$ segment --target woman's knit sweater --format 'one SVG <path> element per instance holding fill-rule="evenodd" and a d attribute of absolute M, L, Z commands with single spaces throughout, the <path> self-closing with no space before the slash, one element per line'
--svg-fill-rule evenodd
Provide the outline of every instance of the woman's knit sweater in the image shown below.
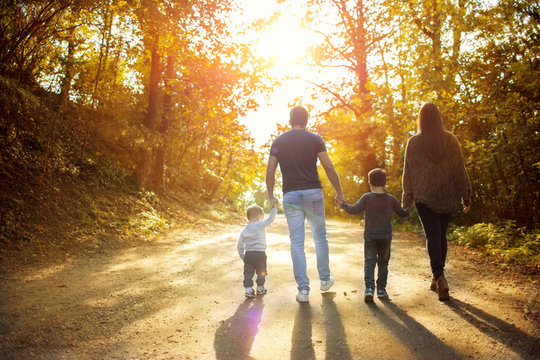
<path fill-rule="evenodd" d="M 403 190 L 402 204 L 405 208 L 409 207 L 413 201 L 423 203 L 433 211 L 441 214 L 450 213 L 459 209 L 460 200 L 465 205 L 470 205 L 471 186 L 467 172 L 465 168 L 459 142 L 454 135 L 448 133 L 445 152 L 442 158 L 437 163 L 423 152 L 418 134 L 409 139 L 406 147 L 402 182 Z"/>

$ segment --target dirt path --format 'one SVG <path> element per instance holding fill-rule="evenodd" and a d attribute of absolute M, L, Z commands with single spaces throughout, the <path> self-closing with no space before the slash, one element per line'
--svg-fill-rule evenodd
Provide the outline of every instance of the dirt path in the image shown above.
<path fill-rule="evenodd" d="M 321 294 L 318 290 L 312 239 L 307 240 L 309 275 L 313 285 L 309 304 L 296 304 L 286 224 L 282 215 L 268 230 L 269 294 L 256 300 L 244 301 L 242 284 L 242 263 L 236 256 L 235 244 L 241 226 L 231 226 L 196 234 L 172 233 L 156 243 L 117 250 L 104 250 L 58 265 L 29 269 L 2 271 L 0 281 L 0 359 L 341 359 L 536 359 L 540 358 L 539 339 L 539 303 L 537 281 L 493 273 L 453 256 L 451 251 L 447 271 L 452 299 L 442 304 L 429 289 L 429 271 L 427 257 L 420 237 L 406 233 L 397 233 L 393 242 L 388 291 L 392 301 L 367 304 L 363 302 L 363 246 L 360 242 L 362 230 L 356 225 L 331 221 L 328 226 L 331 249 L 331 268 L 337 282 L 330 293 Z"/>

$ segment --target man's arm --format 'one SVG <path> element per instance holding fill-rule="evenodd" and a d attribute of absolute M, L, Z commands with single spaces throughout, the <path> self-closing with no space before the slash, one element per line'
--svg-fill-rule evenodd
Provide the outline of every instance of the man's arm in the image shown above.
<path fill-rule="evenodd" d="M 270 206 L 273 206 L 273 202 L 275 201 L 274 194 L 273 194 L 275 182 L 275 174 L 278 162 L 278 160 L 276 156 L 270 155 L 268 162 L 266 173 L 266 184 L 268 196 L 268 198 L 270 202 Z"/>
<path fill-rule="evenodd" d="M 341 186 L 339 176 L 327 152 L 325 151 L 317 154 L 318 157 L 330 181 L 336 192 L 336 200 L 341 202 L 345 202 L 345 198 Z"/>

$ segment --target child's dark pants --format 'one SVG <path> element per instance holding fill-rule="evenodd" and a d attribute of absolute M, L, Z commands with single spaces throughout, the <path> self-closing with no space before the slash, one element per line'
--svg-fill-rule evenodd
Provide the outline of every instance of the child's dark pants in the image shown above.
<path fill-rule="evenodd" d="M 390 257 L 391 243 L 391 238 L 387 238 L 385 239 L 364 239 L 364 253 L 365 257 L 364 268 L 364 279 L 366 288 L 369 287 L 374 288 L 375 286 L 374 272 L 376 264 L 378 268 L 377 283 L 377 289 L 386 289 L 388 270 L 388 265 Z"/>
<path fill-rule="evenodd" d="M 267 257 L 264 251 L 246 251 L 244 258 L 244 287 L 253 287 L 253 277 L 256 272 L 257 275 L 256 282 L 258 286 L 263 286 L 265 282 L 265 276 L 267 273 L 267 265 L 266 263 Z"/>

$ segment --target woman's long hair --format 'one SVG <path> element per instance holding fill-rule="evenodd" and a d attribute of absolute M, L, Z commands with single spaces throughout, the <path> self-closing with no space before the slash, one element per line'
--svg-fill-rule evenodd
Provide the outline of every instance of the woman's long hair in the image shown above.
<path fill-rule="evenodd" d="M 442 122 L 441 115 L 436 105 L 432 103 L 425 103 L 421 109 L 418 118 L 418 128 L 417 133 L 419 134 L 420 146 L 424 154 L 435 162 L 439 162 L 444 157 L 447 144 L 448 134 L 449 134 L 444 128 Z"/>

